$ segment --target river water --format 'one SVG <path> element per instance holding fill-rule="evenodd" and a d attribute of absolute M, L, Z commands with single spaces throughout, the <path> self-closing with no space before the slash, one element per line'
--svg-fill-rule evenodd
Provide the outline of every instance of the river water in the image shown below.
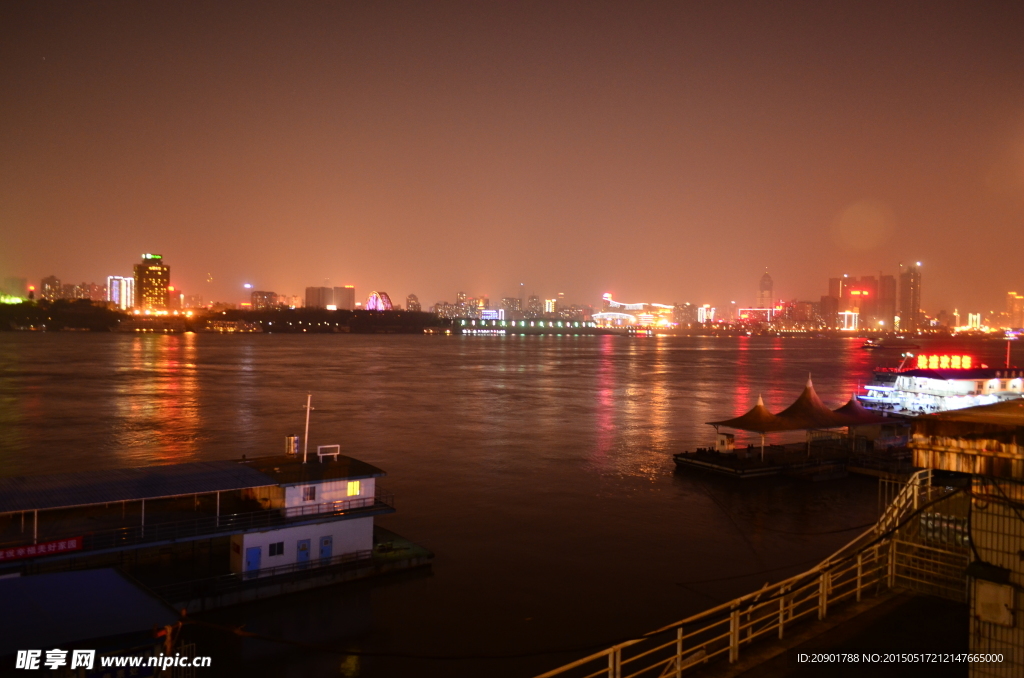
<path fill-rule="evenodd" d="M 877 482 L 859 477 L 812 484 L 786 480 L 736 481 L 674 472 L 671 453 L 712 443 L 713 429 L 702 422 L 741 414 L 762 394 L 769 409 L 779 411 L 797 396 L 810 373 L 825 404 L 837 407 L 870 378 L 879 355 L 860 349 L 858 339 L 767 338 L 483 337 L 328 335 L 149 335 L 0 333 L 0 474 L 15 475 L 144 465 L 280 453 L 285 435 L 301 433 L 307 392 L 314 394 L 310 446 L 339 443 L 344 453 L 380 466 L 389 474 L 380 484 L 394 492 L 398 513 L 378 519 L 380 524 L 435 551 L 433 571 L 345 585 L 221 611 L 208 618 L 260 633 L 335 648 L 338 655 L 260 641 L 213 643 L 214 664 L 251 675 L 407 676 L 528 676 L 581 656 L 577 649 L 642 633 L 799 571 L 843 545 L 876 516 Z M 352 649 L 393 654 L 468 656 L 449 660 L 342 655 Z M 972 353 L 1000 365 L 1004 343 L 974 345 Z M 476 655 L 529 655 L 495 660 Z"/>

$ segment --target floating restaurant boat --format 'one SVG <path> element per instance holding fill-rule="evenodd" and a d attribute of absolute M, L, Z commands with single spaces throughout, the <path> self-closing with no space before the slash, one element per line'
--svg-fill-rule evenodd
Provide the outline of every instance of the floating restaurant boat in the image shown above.
<path fill-rule="evenodd" d="M 375 525 L 374 517 L 395 512 L 392 495 L 378 487 L 377 480 L 386 474 L 378 467 L 341 454 L 339 445 L 318 446 L 315 457 L 298 452 L 298 437 L 288 437 L 286 455 L 47 475 L 0 478 L 0 578 L 117 566 L 176 609 L 204 610 L 397 570 L 429 565 L 434 554 Z"/>
<path fill-rule="evenodd" d="M 915 416 L 996 403 L 1021 398 L 1024 393 L 1024 369 L 1012 367 L 994 368 L 981 364 L 971 355 L 927 354 L 904 354 L 902 364 L 896 368 L 879 368 L 874 371 L 875 380 L 865 387 L 865 393 L 859 397 L 867 409 L 903 416 Z"/>

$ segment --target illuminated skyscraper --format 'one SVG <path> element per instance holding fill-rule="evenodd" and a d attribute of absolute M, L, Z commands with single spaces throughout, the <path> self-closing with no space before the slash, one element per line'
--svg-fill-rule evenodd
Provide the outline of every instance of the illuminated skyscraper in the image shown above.
<path fill-rule="evenodd" d="M 135 278 L 116 276 L 108 276 L 107 281 L 107 301 L 112 303 L 118 308 L 122 310 L 127 310 L 135 307 Z"/>
<path fill-rule="evenodd" d="M 883 323 L 882 327 L 888 330 L 892 330 L 894 326 L 894 320 L 896 315 L 897 297 L 897 287 L 896 278 L 891 275 L 883 275 L 879 276 L 878 295 L 877 320 Z"/>
<path fill-rule="evenodd" d="M 250 296 L 250 301 L 252 310 L 267 310 L 277 308 L 279 305 L 278 295 L 271 291 L 253 291 Z"/>
<path fill-rule="evenodd" d="M 506 313 L 506 315 L 513 313 L 519 313 L 522 309 L 522 301 L 518 298 L 506 297 L 502 298 L 501 307 Z"/>
<path fill-rule="evenodd" d="M 421 311 L 421 305 L 416 294 L 409 294 L 407 297 L 406 310 L 418 312 Z"/>
<path fill-rule="evenodd" d="M 767 270 L 760 280 L 756 308 L 773 308 L 774 304 L 773 285 L 773 281 Z"/>
<path fill-rule="evenodd" d="M 1012 291 L 1007 293 L 1007 307 L 1008 323 L 1011 328 L 1020 328 L 1024 327 L 1024 296 Z"/>
<path fill-rule="evenodd" d="M 915 264 L 905 266 L 901 263 L 898 315 L 900 319 L 899 327 L 901 332 L 915 332 L 922 327 L 921 294 L 921 282 L 920 261 Z"/>
<path fill-rule="evenodd" d="M 543 302 L 537 295 L 530 295 L 527 300 L 527 312 L 530 317 L 539 317 L 543 312 Z"/>
<path fill-rule="evenodd" d="M 162 255 L 146 253 L 142 255 L 142 262 L 134 266 L 135 290 L 137 307 L 144 310 L 167 310 L 169 303 L 169 295 L 170 277 L 169 268 L 162 260 Z"/>
<path fill-rule="evenodd" d="M 41 280 L 40 289 L 40 297 L 45 300 L 52 301 L 62 298 L 62 288 L 61 281 L 55 276 L 51 275 Z"/>

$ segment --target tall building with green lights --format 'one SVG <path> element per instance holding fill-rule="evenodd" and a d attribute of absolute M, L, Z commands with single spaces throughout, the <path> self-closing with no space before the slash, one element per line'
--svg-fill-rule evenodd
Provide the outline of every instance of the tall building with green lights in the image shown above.
<path fill-rule="evenodd" d="M 134 266 L 135 289 L 135 304 L 137 308 L 144 310 L 167 310 L 169 302 L 170 268 L 163 262 L 162 255 L 146 253 L 142 255 L 142 262 Z"/>

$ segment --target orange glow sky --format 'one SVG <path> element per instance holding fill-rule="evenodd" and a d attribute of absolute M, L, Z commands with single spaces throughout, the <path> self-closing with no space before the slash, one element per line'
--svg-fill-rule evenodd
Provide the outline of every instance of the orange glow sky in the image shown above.
<path fill-rule="evenodd" d="M 0 275 L 102 282 L 108 274 L 128 275 L 142 252 L 163 253 L 176 287 L 209 300 L 241 300 L 243 282 L 290 295 L 315 284 L 355 284 L 359 298 L 378 288 L 402 303 L 411 291 L 427 306 L 461 291 L 492 296 L 565 293 L 572 302 L 597 304 L 608 290 L 624 300 L 750 304 L 765 266 L 783 299 L 819 299 L 833 276 L 896 273 L 898 261 L 924 261 L 924 309 L 1002 310 L 1006 291 L 1024 289 L 1018 254 L 1024 249 L 1024 15 L 1020 3 L 938 3 L 924 11 L 883 2 L 807 3 L 345 3 L 224 1 L 200 3 L 7 2 L 0 9 Z"/>

